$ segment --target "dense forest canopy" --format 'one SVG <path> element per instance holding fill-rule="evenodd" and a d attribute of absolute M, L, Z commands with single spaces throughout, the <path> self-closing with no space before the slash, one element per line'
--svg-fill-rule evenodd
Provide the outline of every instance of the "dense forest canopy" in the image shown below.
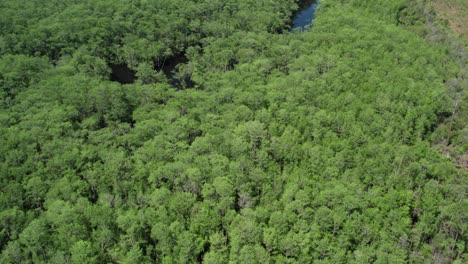
<path fill-rule="evenodd" d="M 466 111 L 466 43 L 450 34 L 433 14 L 429 0 L 320 0 L 312 30 L 290 33 L 291 19 L 300 6 L 295 0 L 44 0 L 28 1 L 6 0 L 0 2 L 0 263 L 467 263 L 468 215 L 466 155 L 467 146 Z M 132 75 L 123 84 L 114 80 L 120 71 Z"/>

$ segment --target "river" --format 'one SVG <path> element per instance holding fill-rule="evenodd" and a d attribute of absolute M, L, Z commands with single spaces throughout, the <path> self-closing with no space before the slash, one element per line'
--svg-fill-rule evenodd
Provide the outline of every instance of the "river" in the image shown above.
<path fill-rule="evenodd" d="M 315 17 L 315 12 L 317 7 L 319 3 L 319 1 L 315 0 L 305 0 L 298 3 L 299 7 L 298 11 L 294 14 L 292 22 L 291 31 L 298 31 L 296 30 L 303 31 L 313 26 L 312 21 Z"/>
<path fill-rule="evenodd" d="M 312 27 L 312 21 L 315 17 L 315 11 L 320 1 L 314 0 L 303 0 L 298 2 L 299 9 L 293 14 L 290 31 L 294 32 L 307 30 L 307 29 Z M 167 61 L 161 65 L 155 61 L 155 70 L 164 72 L 172 85 L 179 86 L 181 81 L 174 78 L 174 71 L 179 63 L 187 63 L 187 58 L 182 54 L 176 54 L 174 57 L 167 59 Z M 132 70 L 125 64 L 111 64 L 110 66 L 112 70 L 111 79 L 112 81 L 116 81 L 123 84 L 133 83 L 135 80 L 135 76 L 136 72 Z M 183 80 L 191 86 L 194 84 L 189 80 Z"/>

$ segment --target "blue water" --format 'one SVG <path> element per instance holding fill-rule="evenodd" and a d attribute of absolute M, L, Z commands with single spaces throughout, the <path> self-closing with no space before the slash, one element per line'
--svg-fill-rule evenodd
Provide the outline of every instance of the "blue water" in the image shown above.
<path fill-rule="evenodd" d="M 312 20 L 313 20 L 315 16 L 315 12 L 318 5 L 318 1 L 310 1 L 310 3 L 303 7 L 294 17 L 292 24 L 291 30 L 294 31 L 298 30 L 298 29 L 302 31 L 308 28 L 311 28 L 313 24 L 312 25 Z"/>

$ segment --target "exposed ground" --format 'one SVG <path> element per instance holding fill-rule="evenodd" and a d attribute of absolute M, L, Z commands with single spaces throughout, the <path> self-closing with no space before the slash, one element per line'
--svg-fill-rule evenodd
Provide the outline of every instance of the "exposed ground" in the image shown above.
<path fill-rule="evenodd" d="M 464 0 L 434 0 L 433 5 L 438 15 L 442 18 L 448 21 L 450 28 L 459 36 L 466 40 L 468 39 L 468 1 Z"/>

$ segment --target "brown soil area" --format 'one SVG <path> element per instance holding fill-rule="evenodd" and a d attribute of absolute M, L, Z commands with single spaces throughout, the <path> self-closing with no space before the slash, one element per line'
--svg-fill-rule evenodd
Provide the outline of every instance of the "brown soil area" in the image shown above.
<path fill-rule="evenodd" d="M 433 5 L 436 11 L 440 17 L 448 21 L 451 29 L 459 36 L 465 39 L 468 38 L 468 1 L 464 0 L 434 0 Z"/>

